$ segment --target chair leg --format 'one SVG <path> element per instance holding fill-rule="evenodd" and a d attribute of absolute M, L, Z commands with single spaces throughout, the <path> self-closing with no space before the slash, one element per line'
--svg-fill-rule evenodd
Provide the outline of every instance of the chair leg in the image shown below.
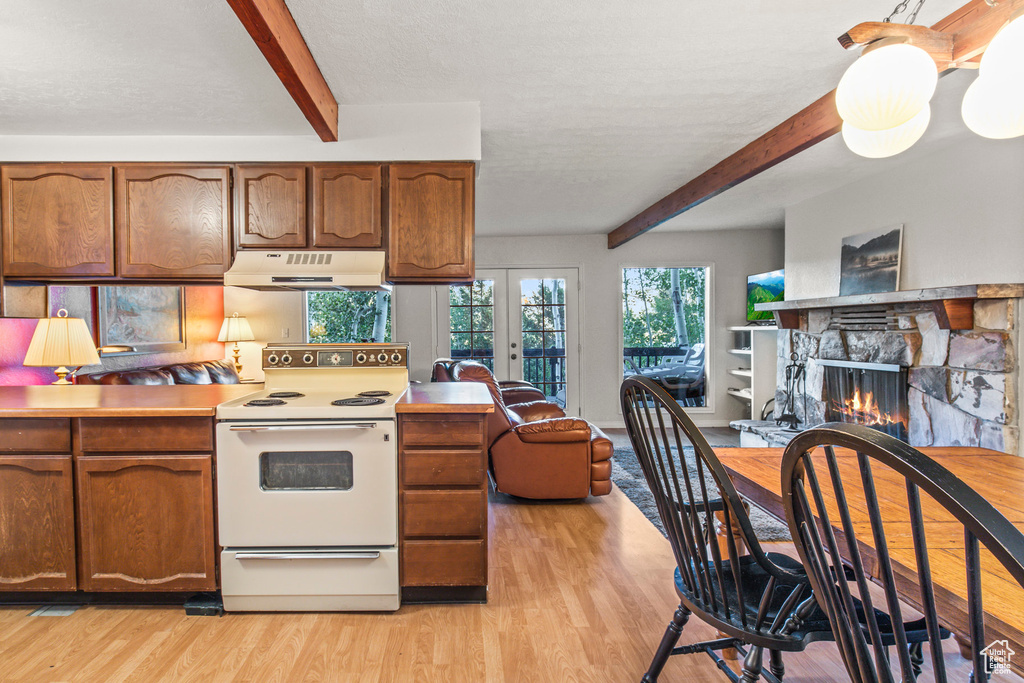
<path fill-rule="evenodd" d="M 781 681 L 784 677 L 785 671 L 785 667 L 783 661 L 782 654 L 780 651 L 770 650 L 770 670 L 772 674 Z"/>
<path fill-rule="evenodd" d="M 642 678 L 640 683 L 656 683 L 660 674 L 679 639 L 683 629 L 689 618 L 690 612 L 684 605 L 680 604 L 665 632 L 648 670 Z"/>
<path fill-rule="evenodd" d="M 743 675 L 741 679 L 741 683 L 756 683 L 760 678 L 761 672 L 763 668 L 763 649 L 760 647 L 751 647 L 744 661 L 742 668 Z"/>
<path fill-rule="evenodd" d="M 909 657 L 915 679 L 920 676 L 924 660 L 923 651 L 923 642 L 917 642 L 909 644 Z"/>

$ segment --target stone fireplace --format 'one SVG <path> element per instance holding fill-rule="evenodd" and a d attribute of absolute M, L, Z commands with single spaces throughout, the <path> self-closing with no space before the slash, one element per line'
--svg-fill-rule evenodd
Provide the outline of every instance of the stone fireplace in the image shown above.
<path fill-rule="evenodd" d="M 814 309 L 801 312 L 798 325 L 778 332 L 776 418 L 785 402 L 785 369 L 794 353 L 805 363 L 805 379 L 795 396 L 794 407 L 803 429 L 835 418 L 825 374 L 837 364 L 863 363 L 895 366 L 906 378 L 906 436 L 912 446 L 978 446 L 1015 454 L 1018 449 L 1018 414 L 1016 396 L 1018 370 L 1014 345 L 1018 300 L 1014 298 L 979 298 L 969 303 L 973 306 L 973 326 L 960 324 L 961 329 L 943 329 L 935 311 L 919 305 L 900 304 L 853 318 L 848 311 L 838 316 L 835 309 Z"/>

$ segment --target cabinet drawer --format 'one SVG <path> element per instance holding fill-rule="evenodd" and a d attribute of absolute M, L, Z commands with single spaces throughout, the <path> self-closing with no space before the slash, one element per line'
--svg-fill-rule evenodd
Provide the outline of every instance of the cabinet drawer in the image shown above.
<path fill-rule="evenodd" d="M 71 453 L 70 418 L 7 418 L 0 420 L 0 452 L 39 453 Z"/>
<path fill-rule="evenodd" d="M 400 438 L 403 446 L 484 446 L 483 420 L 477 416 L 466 416 L 446 415 L 442 418 L 404 418 L 401 423 Z"/>
<path fill-rule="evenodd" d="M 484 483 L 484 459 L 482 450 L 425 450 L 403 449 L 401 457 L 402 465 L 402 484 L 407 485 L 479 485 Z"/>
<path fill-rule="evenodd" d="M 401 496 L 403 508 L 403 520 L 402 524 L 404 537 L 459 536 L 483 536 L 486 529 L 486 490 L 462 490 L 460 491 L 402 491 Z"/>
<path fill-rule="evenodd" d="M 405 541 L 402 547 L 402 586 L 480 586 L 487 585 L 487 545 L 485 539 L 478 540 L 422 541 Z"/>
<path fill-rule="evenodd" d="M 157 417 L 153 418 L 81 418 L 79 424 L 82 452 L 128 452 L 137 453 L 141 451 L 172 452 L 191 452 L 202 451 L 209 452 L 213 450 L 213 432 L 212 419 L 205 417 L 174 417 L 166 418 Z"/>

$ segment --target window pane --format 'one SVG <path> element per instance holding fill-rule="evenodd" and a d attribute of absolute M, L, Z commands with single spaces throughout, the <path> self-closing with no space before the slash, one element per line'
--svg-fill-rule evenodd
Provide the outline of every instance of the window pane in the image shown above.
<path fill-rule="evenodd" d="M 543 329 L 543 314 L 541 306 L 522 306 L 522 327 L 524 331 L 538 331 Z"/>
<path fill-rule="evenodd" d="M 307 331 L 307 341 L 317 343 L 392 342 L 391 316 L 391 292 L 363 292 L 307 291 L 305 296 Z"/>
<path fill-rule="evenodd" d="M 623 270 L 623 368 L 625 374 L 641 374 L 656 381 L 685 406 L 705 406 L 707 394 L 704 355 L 706 324 L 707 268 L 628 268 Z M 689 357 L 687 363 L 679 362 Z"/>
<path fill-rule="evenodd" d="M 452 333 L 451 338 L 451 349 L 453 357 L 465 357 L 469 355 L 468 352 L 472 347 L 472 335 L 468 333 Z"/>
<path fill-rule="evenodd" d="M 493 308 L 489 306 L 478 306 L 473 308 L 473 329 L 476 331 L 488 331 L 493 330 Z"/>
<path fill-rule="evenodd" d="M 469 331 L 471 322 L 472 308 L 469 306 L 453 306 L 450 308 L 451 322 L 451 330 L 456 332 Z"/>

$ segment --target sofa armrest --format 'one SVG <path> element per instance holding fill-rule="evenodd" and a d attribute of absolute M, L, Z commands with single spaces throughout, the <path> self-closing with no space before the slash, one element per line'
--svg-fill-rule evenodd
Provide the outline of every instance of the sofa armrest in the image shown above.
<path fill-rule="evenodd" d="M 518 404 L 537 401 L 544 401 L 548 399 L 543 392 L 536 388 L 531 386 L 517 386 L 513 387 L 503 387 L 499 388 L 503 402 L 507 405 Z"/>
<path fill-rule="evenodd" d="M 591 438 L 591 427 L 586 421 L 578 418 L 563 417 L 537 421 L 518 425 L 513 428 L 521 441 L 529 443 L 553 443 L 588 442 Z"/>
<path fill-rule="evenodd" d="M 526 423 L 555 418 L 560 418 L 565 417 L 564 411 L 555 404 L 547 401 L 539 400 L 525 403 L 521 403 L 506 405 L 509 410 L 517 414 Z"/>

